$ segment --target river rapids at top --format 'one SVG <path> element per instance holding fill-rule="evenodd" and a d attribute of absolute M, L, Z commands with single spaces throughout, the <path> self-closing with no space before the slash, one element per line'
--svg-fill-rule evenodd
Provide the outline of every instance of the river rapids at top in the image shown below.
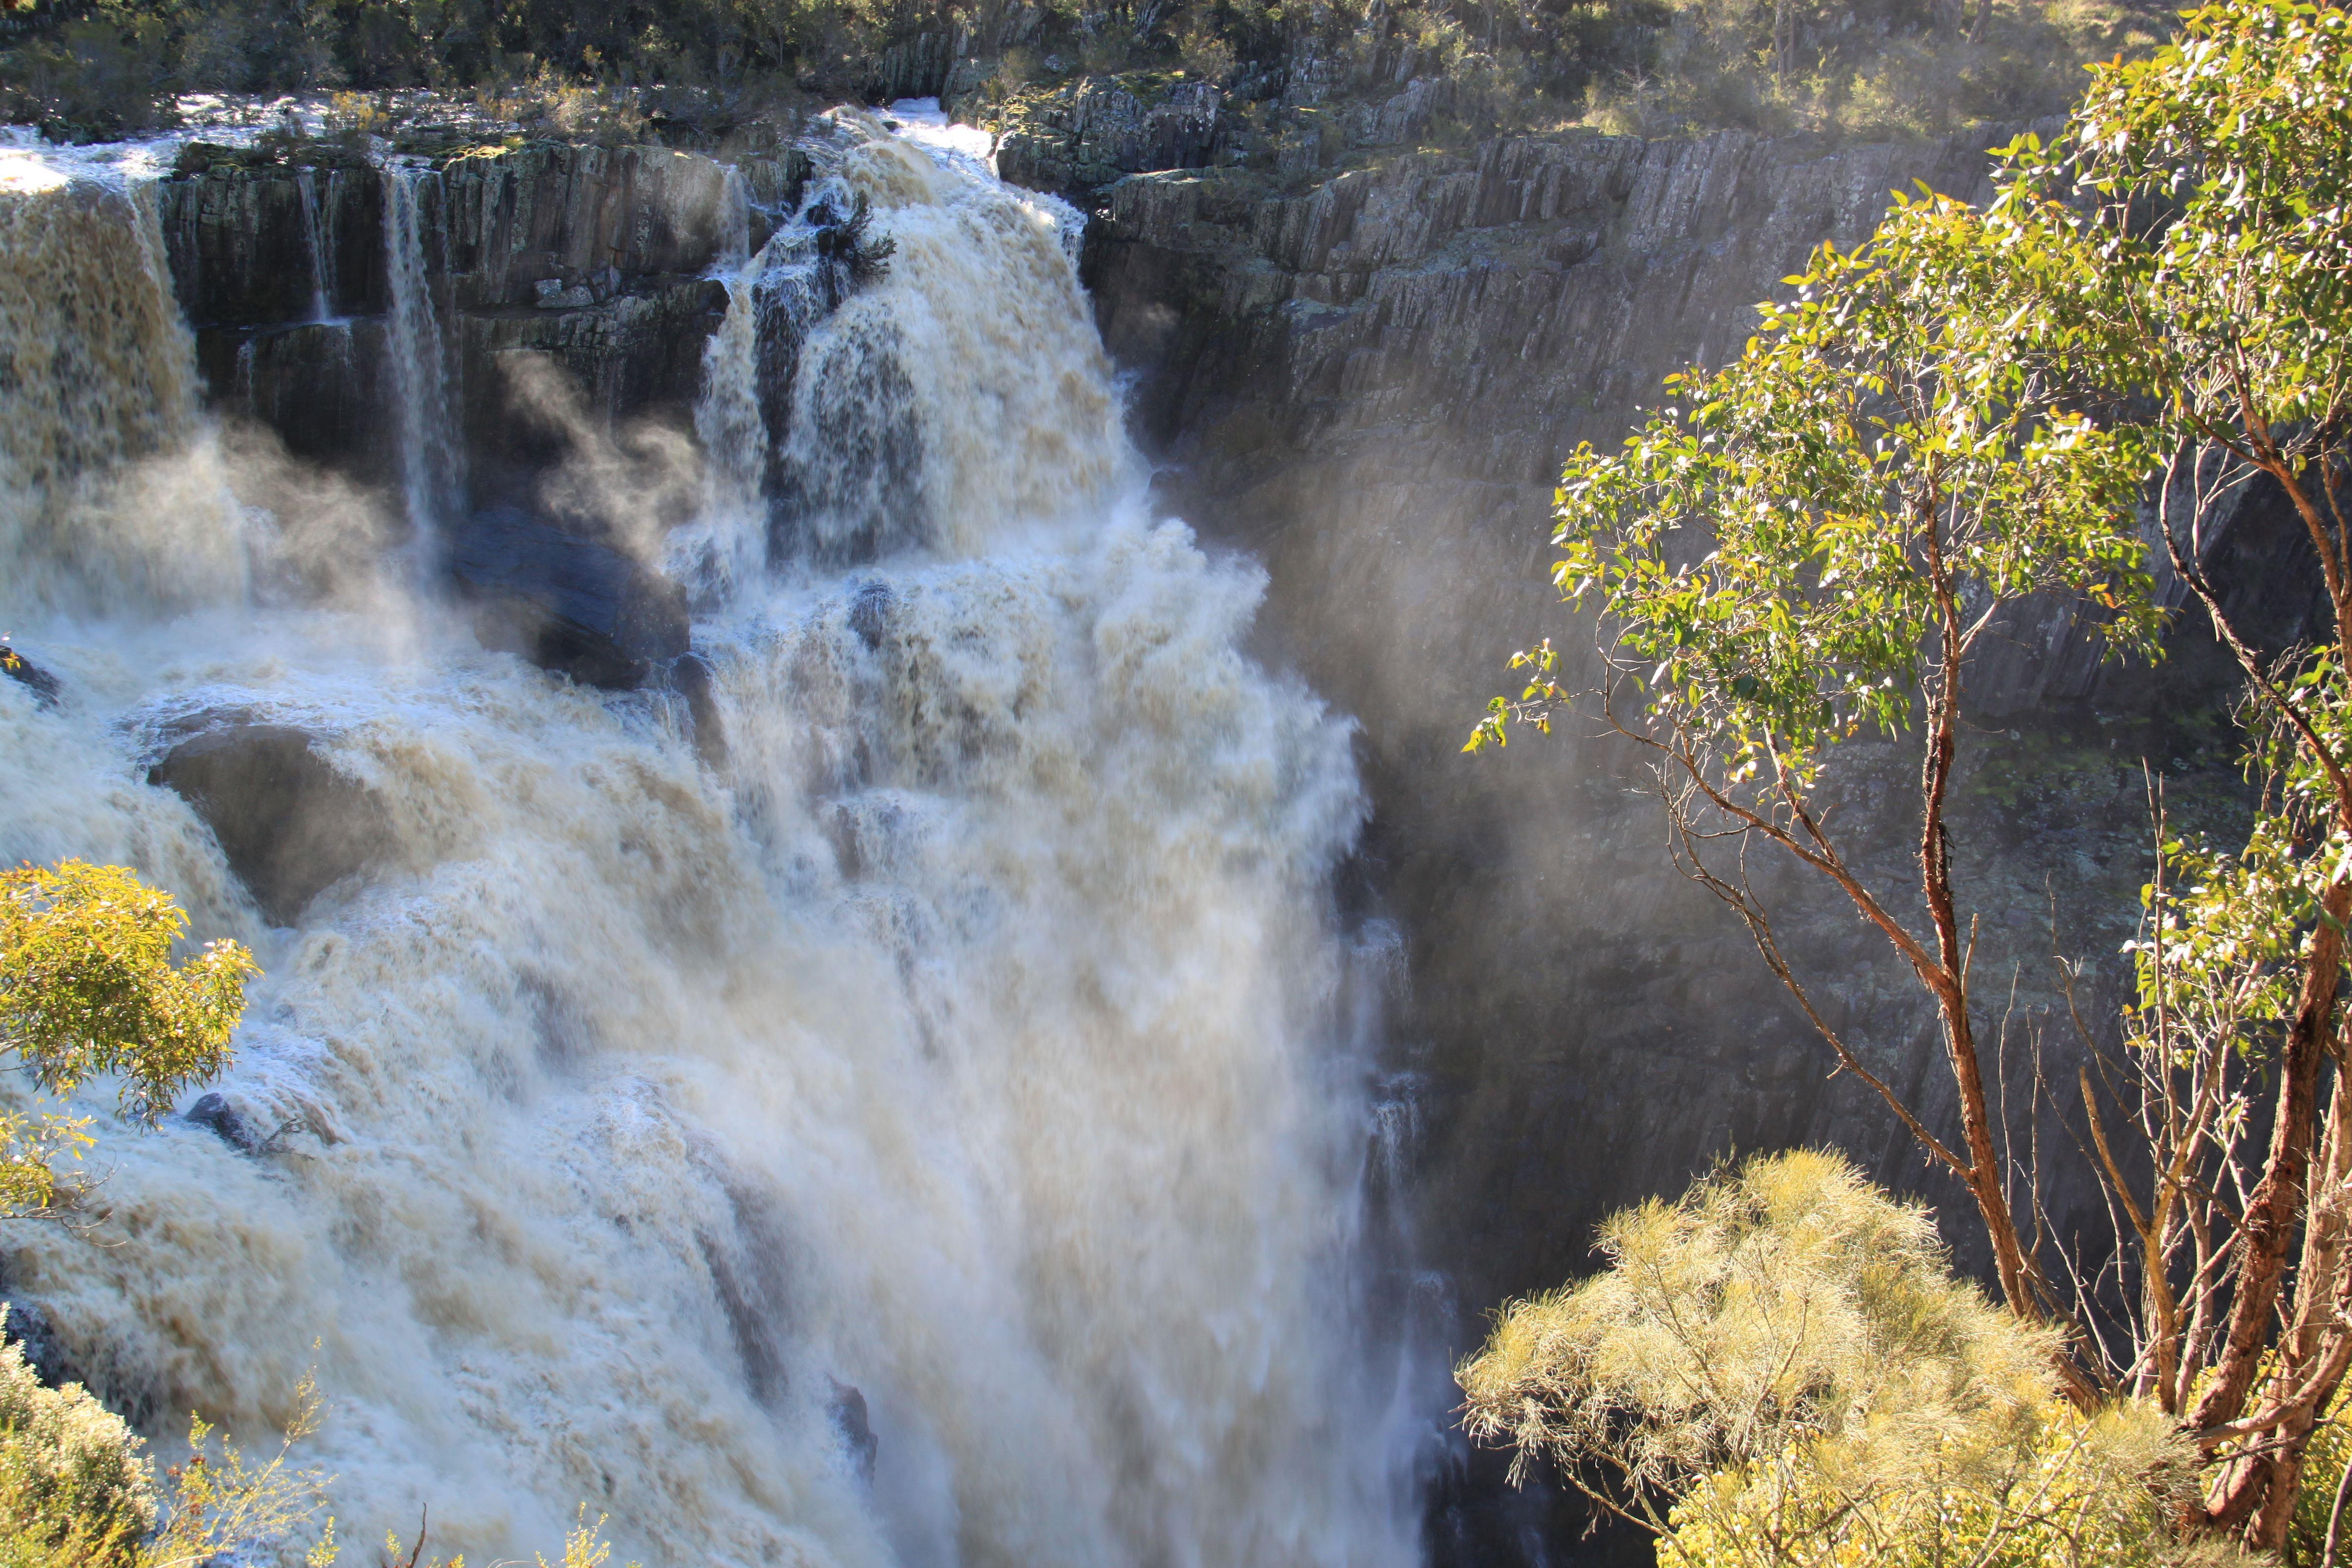
<path fill-rule="evenodd" d="M 264 1446 L 314 1368 L 327 1413 L 297 1459 L 328 1471 L 341 1534 L 364 1543 L 431 1510 L 433 1549 L 478 1562 L 553 1549 L 582 1507 L 646 1565 L 1389 1566 L 1418 1558 L 1404 1359 L 1364 1302 L 1376 1111 L 1369 1087 L 1382 938 L 1342 922 L 1331 889 L 1364 814 L 1345 721 L 1244 651 L 1265 578 L 1154 513 L 1055 204 L 1003 187 L 941 132 L 925 142 L 842 114 L 817 182 L 896 242 L 887 271 L 807 328 L 786 410 L 763 410 L 749 323 L 758 284 L 789 289 L 804 224 L 727 258 L 730 308 L 706 352 L 693 516 L 645 543 L 691 590 L 725 755 L 703 755 L 675 698 L 583 687 L 482 646 L 426 563 L 452 489 L 447 369 L 393 264 L 404 465 L 388 497 L 253 467 L 207 414 L 162 253 L 152 174 L 22 148 L 0 170 L 0 628 L 61 681 L 58 701 L 0 679 L 0 856 L 131 864 L 263 963 L 220 1095 L 260 1138 L 248 1152 L 176 1114 L 152 1135 L 101 1122 L 94 1234 L 12 1226 L 4 1289 L 45 1312 L 95 1385 L 172 1455 L 192 1409 Z M 194 809 L 147 773 L 175 740 L 223 719 L 295 729 L 373 804 L 369 864 L 271 926 Z M 797 541 L 780 546 L 758 492 L 780 456 L 799 486 Z M 387 173 L 388 236 L 415 247 L 416 179 Z"/>

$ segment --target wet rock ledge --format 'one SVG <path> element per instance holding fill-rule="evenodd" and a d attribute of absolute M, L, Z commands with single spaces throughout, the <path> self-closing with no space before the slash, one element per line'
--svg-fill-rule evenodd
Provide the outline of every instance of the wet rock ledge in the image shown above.
<path fill-rule="evenodd" d="M 591 410 L 613 426 L 647 416 L 685 419 L 698 388 L 701 344 L 724 310 L 724 289 L 704 278 L 727 239 L 725 170 L 712 157 L 674 150 L 541 142 L 464 148 L 405 161 L 418 173 L 388 172 L 331 147 L 301 148 L 277 161 L 194 143 L 159 195 L 165 249 L 213 405 L 268 424 L 296 455 L 376 481 L 389 477 L 399 398 L 388 342 L 395 306 L 395 253 L 408 258 L 418 299 L 429 306 L 451 346 L 447 380 L 469 467 L 493 470 L 509 456 L 498 447 L 508 378 L 497 371 L 499 355 L 543 355 L 577 378 Z M 788 147 L 740 165 L 751 195 L 749 243 L 765 239 L 763 209 L 790 208 L 808 174 L 805 157 Z M 415 245 L 404 250 L 388 224 L 388 179 L 414 181 Z"/>

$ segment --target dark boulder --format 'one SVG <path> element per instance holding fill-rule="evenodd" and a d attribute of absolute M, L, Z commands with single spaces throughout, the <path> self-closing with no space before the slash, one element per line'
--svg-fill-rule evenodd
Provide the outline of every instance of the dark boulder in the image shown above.
<path fill-rule="evenodd" d="M 534 663 L 585 683 L 619 690 L 638 688 L 660 667 L 688 652 L 689 625 L 685 592 L 667 576 L 622 552 L 536 521 L 514 507 L 496 507 L 474 515 L 457 533 L 450 557 L 455 581 L 481 607 L 477 625 L 485 645 L 520 653 Z"/>
<path fill-rule="evenodd" d="M 209 1131 L 237 1152 L 251 1154 L 257 1152 L 262 1141 L 247 1120 L 218 1091 L 204 1094 L 184 1114 L 186 1121 Z"/>
<path fill-rule="evenodd" d="M 852 601 L 846 618 L 849 626 L 868 650 L 877 649 L 890 627 L 896 607 L 896 595 L 889 583 L 877 580 L 866 583 L 858 590 Z"/>
<path fill-rule="evenodd" d="M 871 1486 L 879 1439 L 871 1427 L 867 1403 L 860 1388 L 828 1377 L 831 1393 L 826 1410 L 856 1473 L 866 1483 Z"/>
<path fill-rule="evenodd" d="M 5 1332 L 7 1339 L 19 1346 L 26 1363 L 41 1384 L 53 1389 L 87 1381 L 72 1359 L 48 1315 L 37 1305 L 10 1300 L 5 1307 Z"/>
<path fill-rule="evenodd" d="M 318 892 L 374 862 L 391 848 L 379 805 L 369 788 L 339 772 L 313 748 L 313 737 L 298 728 L 266 723 L 235 722 L 205 731 L 173 747 L 150 771 L 148 779 L 179 793 L 211 827 L 228 862 L 272 924 L 289 925 Z"/>
<path fill-rule="evenodd" d="M 688 652 L 677 657 L 662 668 L 657 679 L 661 687 L 681 698 L 688 709 L 695 747 L 703 763 L 716 772 L 724 772 L 729 757 L 724 728 L 712 687 L 712 668 L 701 654 Z"/>
<path fill-rule="evenodd" d="M 4 643 L 0 643 L 0 671 L 28 689 L 34 696 L 37 707 L 47 710 L 57 706 L 60 686 L 58 678 L 36 665 L 23 655 Z"/>

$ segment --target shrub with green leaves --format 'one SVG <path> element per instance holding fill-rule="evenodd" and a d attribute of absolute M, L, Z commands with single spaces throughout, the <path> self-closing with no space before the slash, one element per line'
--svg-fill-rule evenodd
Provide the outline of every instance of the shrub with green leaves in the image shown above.
<path fill-rule="evenodd" d="M 55 1390 L 43 1386 L 16 1342 L 0 1343 L 0 1568 L 139 1568 L 143 1546 L 159 1516 L 152 1468 L 141 1453 L 143 1444 L 127 1425 L 76 1384 Z"/>
<path fill-rule="evenodd" d="M 231 1034 L 243 1011 L 245 985 L 258 971 L 248 951 L 233 941 L 215 941 L 176 965 L 172 953 L 188 919 L 169 893 L 149 887 L 127 868 L 68 860 L 49 868 L 27 865 L 0 872 L 0 1053 L 13 1053 L 40 1092 L 63 1096 L 100 1075 L 119 1077 L 119 1108 L 133 1122 L 152 1127 L 184 1089 L 215 1076 L 227 1064 Z M 90 1145 L 89 1117 L 0 1107 L 0 1215 L 35 1213 L 49 1207 L 58 1196 L 57 1163 Z"/>

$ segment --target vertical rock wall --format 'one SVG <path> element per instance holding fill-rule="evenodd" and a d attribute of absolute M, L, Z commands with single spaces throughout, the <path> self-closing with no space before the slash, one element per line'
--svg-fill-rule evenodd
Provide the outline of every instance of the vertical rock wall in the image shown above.
<path fill-rule="evenodd" d="M 1581 441 L 1612 447 L 1671 372 L 1737 354 L 1763 300 L 1820 241 L 1863 239 L 1898 188 L 1982 198 L 2000 131 L 1925 145 L 1827 150 L 1733 133 L 1651 144 L 1579 132 L 1376 159 L 1307 187 L 1236 170 L 1131 174 L 1104 190 L 1087 265 L 1107 345 L 1139 374 L 1135 410 L 1191 520 L 1266 560 L 1280 655 L 1363 724 L 1360 749 L 1375 804 L 1370 879 L 1407 931 L 1412 997 L 1396 1051 L 1429 1096 L 1422 1221 L 1425 1259 L 1450 1281 L 1457 1347 L 1504 1296 L 1549 1286 L 1586 1268 L 1592 1224 L 1612 1206 L 1678 1189 L 1722 1153 L 1831 1142 L 1943 1207 L 1965 1262 L 1973 1231 L 1964 1194 L 1931 1174 L 1868 1091 L 1829 1079 L 1827 1051 L 1767 974 L 1735 917 L 1670 869 L 1659 807 L 1622 748 L 1568 733 L 1472 760 L 1459 748 L 1515 647 L 1583 636 L 1546 587 L 1549 491 L 1561 458 Z M 2112 1017 L 2114 957 L 2135 921 L 2146 838 L 2139 762 L 2226 780 L 2228 739 L 2198 715 L 2154 710 L 2144 676 L 2101 667 L 2063 616 L 2024 619 L 1982 672 L 1979 762 L 1963 783 L 1961 861 L 1991 920 L 1979 972 L 2018 985 L 2018 1104 L 2031 1098 L 2025 1027 L 2056 1005 L 2053 943 L 2108 965 L 2085 1005 Z M 1949 1110 L 1931 1009 L 1835 895 L 1764 866 L 1762 879 L 1837 1022 L 1931 1117 Z M 1909 884 L 1908 753 L 1866 748 L 1849 815 L 1863 858 L 1898 898 Z M 1530 1521 L 1476 1467 L 1433 1514 L 1441 1560 L 1519 1561 Z M 2242 529 L 2240 580 L 2253 593 L 2294 598 L 2292 547 Z M 2053 1222 L 2099 1234 L 2079 1172 L 2052 1185 Z M 2208 648 L 2176 650 L 2208 693 L 2228 684 Z"/>
<path fill-rule="evenodd" d="M 457 421 L 467 440 L 467 470 L 491 477 L 530 458 L 509 440 L 530 422 L 504 419 L 511 378 L 500 366 L 514 354 L 543 355 L 573 378 L 587 408 L 611 427 L 650 417 L 685 428 L 698 385 L 701 345 L 725 311 L 724 288 L 705 277 L 724 242 L 725 169 L 708 156 L 663 149 L 536 142 L 442 157 L 420 190 L 426 269 L 439 315 L 454 342 Z M 310 169 L 226 156 L 208 167 L 198 153 L 163 189 L 163 225 L 180 301 L 196 331 L 200 363 L 215 406 L 251 416 L 275 429 L 293 453 L 376 479 L 388 477 L 395 405 L 383 319 L 389 308 L 383 173 L 362 162 Z M 787 150 L 751 182 L 786 208 L 797 201 L 806 161 Z"/>

